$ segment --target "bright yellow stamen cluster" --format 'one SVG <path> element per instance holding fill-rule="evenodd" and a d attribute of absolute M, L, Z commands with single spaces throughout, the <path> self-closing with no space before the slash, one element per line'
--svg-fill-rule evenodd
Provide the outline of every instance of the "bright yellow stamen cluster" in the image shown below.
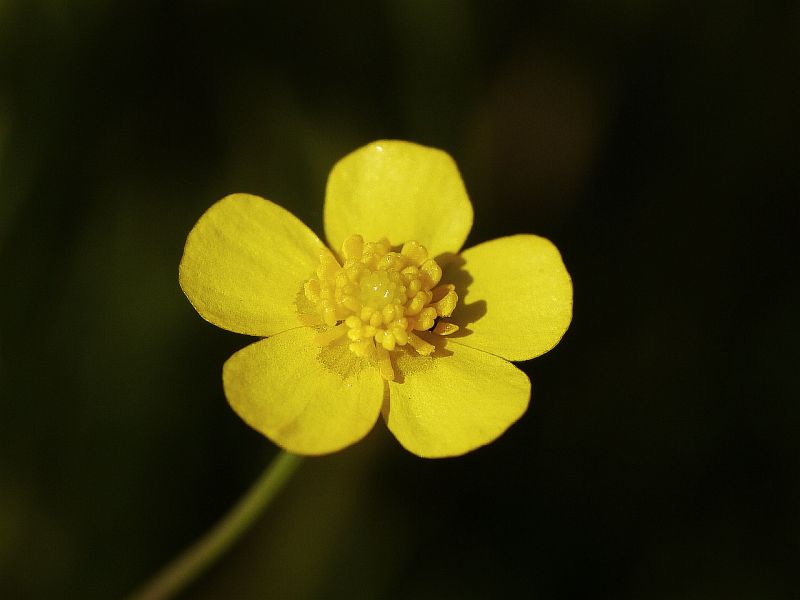
<path fill-rule="evenodd" d="M 410 346 L 420 355 L 428 355 L 436 348 L 423 338 L 429 333 L 447 335 L 459 330 L 456 325 L 437 320 L 451 315 L 459 298 L 451 284 L 438 285 L 442 276 L 441 268 L 422 245 L 414 241 L 406 242 L 398 252 L 392 250 L 388 240 L 365 243 L 361 235 L 351 235 L 342 245 L 343 266 L 327 249 L 321 253 L 316 276 L 304 284 L 305 297 L 316 307 L 318 319 L 312 317 L 309 322 L 328 326 L 316 336 L 317 344 L 325 346 L 346 336 L 349 341 L 349 349 L 356 355 L 375 359 L 382 375 L 387 380 L 393 380 L 394 372 L 389 353 L 399 346 Z"/>

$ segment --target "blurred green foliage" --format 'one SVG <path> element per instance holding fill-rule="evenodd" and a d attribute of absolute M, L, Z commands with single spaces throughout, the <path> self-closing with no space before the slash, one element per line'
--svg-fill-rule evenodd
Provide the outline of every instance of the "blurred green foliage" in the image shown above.
<path fill-rule="evenodd" d="M 497 443 L 458 460 L 423 461 L 408 454 L 379 425 L 364 444 L 308 463 L 253 533 L 189 592 L 195 598 L 792 598 L 796 594 L 800 504 L 797 386 L 799 137 L 798 57 L 800 16 L 795 3 L 740 0 L 725 3 L 633 2 L 412 1 L 313 3 L 0 0 L 0 595 L 5 598 L 119 598 L 200 533 L 240 495 L 274 450 L 236 418 L 221 395 L 220 365 L 247 340 L 211 327 L 196 315 L 177 287 L 177 267 L 186 233 L 205 208 L 227 192 L 244 191 L 268 196 L 319 230 L 326 172 L 339 157 L 363 143 L 388 136 L 444 147 L 457 159 L 476 208 L 476 225 L 469 243 L 515 232 L 537 232 L 556 241 L 575 280 L 575 319 L 561 346 L 523 367 L 532 376 L 534 392 L 530 412 Z"/>

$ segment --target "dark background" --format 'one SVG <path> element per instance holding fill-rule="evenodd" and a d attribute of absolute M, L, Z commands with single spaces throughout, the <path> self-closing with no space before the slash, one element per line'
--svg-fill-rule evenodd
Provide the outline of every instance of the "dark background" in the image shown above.
<path fill-rule="evenodd" d="M 130 590 L 216 520 L 260 472 L 275 447 L 243 424 L 228 407 L 221 390 L 221 363 L 250 339 L 214 328 L 198 317 L 177 287 L 177 268 L 186 234 L 205 208 L 227 193 L 247 190 L 285 205 L 320 233 L 325 178 L 334 161 L 366 142 L 385 137 L 408 139 L 446 149 L 457 159 L 475 207 L 476 223 L 467 245 L 517 231 L 537 233 L 555 240 L 575 281 L 575 320 L 559 347 L 522 366 L 534 381 L 532 408 L 501 440 L 462 458 L 430 461 L 406 453 L 380 423 L 365 441 L 341 453 L 308 461 L 255 529 L 186 596 L 192 598 L 542 598 L 730 599 L 796 598 L 800 536 L 800 412 L 798 408 L 798 262 L 800 13 L 796 2 L 469 2 L 427 0 L 317 3 L 0 0 L 0 594 L 5 598 L 114 598 Z"/>

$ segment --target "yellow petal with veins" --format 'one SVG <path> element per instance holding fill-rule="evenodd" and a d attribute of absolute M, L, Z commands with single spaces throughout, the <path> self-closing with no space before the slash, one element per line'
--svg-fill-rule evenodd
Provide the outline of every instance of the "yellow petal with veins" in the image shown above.
<path fill-rule="evenodd" d="M 424 358 L 415 357 L 416 368 L 407 370 L 401 383 L 389 381 L 390 397 L 388 410 L 384 409 L 384 417 L 389 428 L 405 448 L 417 455 L 431 458 L 461 455 L 496 439 L 526 411 L 530 395 L 530 381 L 525 374 L 510 363 L 496 356 L 464 346 L 454 347 L 448 343 L 446 350 L 452 350 L 452 354 Z"/>
<path fill-rule="evenodd" d="M 408 142 L 391 140 L 374 142 L 355 151 L 341 159 L 333 168 L 328 179 L 324 209 L 325 232 L 330 246 L 338 250 L 347 237 L 357 231 L 367 240 L 378 240 L 386 236 L 393 245 L 400 245 L 410 240 L 415 240 L 426 248 L 431 258 L 447 252 L 454 253 L 461 248 L 471 228 L 473 216 L 472 207 L 455 163 L 448 154 L 440 150 Z"/>
<path fill-rule="evenodd" d="M 376 369 L 364 369 L 347 377 L 329 370 L 317 358 L 318 348 L 313 341 L 314 331 L 309 328 L 298 328 L 278 334 L 250 345 L 233 355 L 224 365 L 223 380 L 226 397 L 234 410 L 246 423 L 288 451 L 306 455 L 318 455 L 337 451 L 360 440 L 371 430 L 379 414 L 383 396 L 383 381 Z"/>
<path fill-rule="evenodd" d="M 555 246 L 545 238 L 527 234 L 500 238 L 474 246 L 460 254 L 465 263 L 448 271 L 445 275 L 447 281 L 456 285 L 456 290 L 462 299 L 449 319 L 462 329 L 448 339 L 453 342 L 489 352 L 513 361 L 527 360 L 545 353 L 556 345 L 567 329 L 571 321 L 573 291 L 570 277 Z"/>
<path fill-rule="evenodd" d="M 204 213 L 189 234 L 179 268 L 179 281 L 182 289 L 199 314 L 208 321 L 227 330 L 257 336 L 268 336 L 300 325 L 295 300 L 304 283 L 319 265 L 319 256 L 324 246 L 314 233 L 292 214 L 274 203 L 256 196 L 245 194 L 235 194 L 223 198 Z"/>

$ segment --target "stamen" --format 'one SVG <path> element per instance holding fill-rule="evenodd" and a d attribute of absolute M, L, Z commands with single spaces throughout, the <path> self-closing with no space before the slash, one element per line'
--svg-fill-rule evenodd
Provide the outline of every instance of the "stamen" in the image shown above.
<path fill-rule="evenodd" d="M 394 372 L 388 351 L 381 346 L 376 346 L 376 354 L 379 370 L 383 378 L 388 381 L 392 381 L 394 378 Z"/>
<path fill-rule="evenodd" d="M 454 284 L 443 284 L 431 290 L 432 295 L 431 302 L 437 302 L 447 295 L 448 292 L 456 290 Z"/>
<path fill-rule="evenodd" d="M 388 239 L 365 243 L 361 235 L 352 235 L 343 242 L 341 252 L 343 263 L 339 262 L 329 250 L 320 253 L 320 263 L 315 276 L 304 284 L 303 293 L 315 309 L 315 313 L 299 315 L 302 324 L 314 326 L 327 325 L 314 338 L 319 345 L 328 345 L 346 336 L 349 350 L 358 356 L 373 360 L 385 380 L 393 380 L 392 352 L 400 347 L 408 345 L 421 355 L 430 355 L 436 348 L 413 331 L 423 332 L 427 334 L 448 335 L 458 330 L 456 325 L 436 320 L 451 315 L 459 299 L 452 284 L 439 284 L 443 271 L 423 246 L 412 239 L 393 251 Z"/>
<path fill-rule="evenodd" d="M 428 305 L 420 314 L 417 319 L 417 323 L 412 328 L 416 330 L 425 331 L 431 329 L 434 325 L 437 314 L 436 308 Z"/>
<path fill-rule="evenodd" d="M 415 334 L 410 332 L 408 335 L 408 343 L 420 354 L 424 356 L 428 356 L 435 350 L 435 346 L 427 342 Z"/>
<path fill-rule="evenodd" d="M 444 297 L 435 304 L 437 315 L 441 317 L 450 317 L 457 304 L 458 298 L 454 290 L 450 290 Z"/>
<path fill-rule="evenodd" d="M 446 336 L 456 332 L 459 330 L 459 326 L 449 322 L 439 321 L 435 326 L 432 331 L 434 333 L 442 336 Z"/>

